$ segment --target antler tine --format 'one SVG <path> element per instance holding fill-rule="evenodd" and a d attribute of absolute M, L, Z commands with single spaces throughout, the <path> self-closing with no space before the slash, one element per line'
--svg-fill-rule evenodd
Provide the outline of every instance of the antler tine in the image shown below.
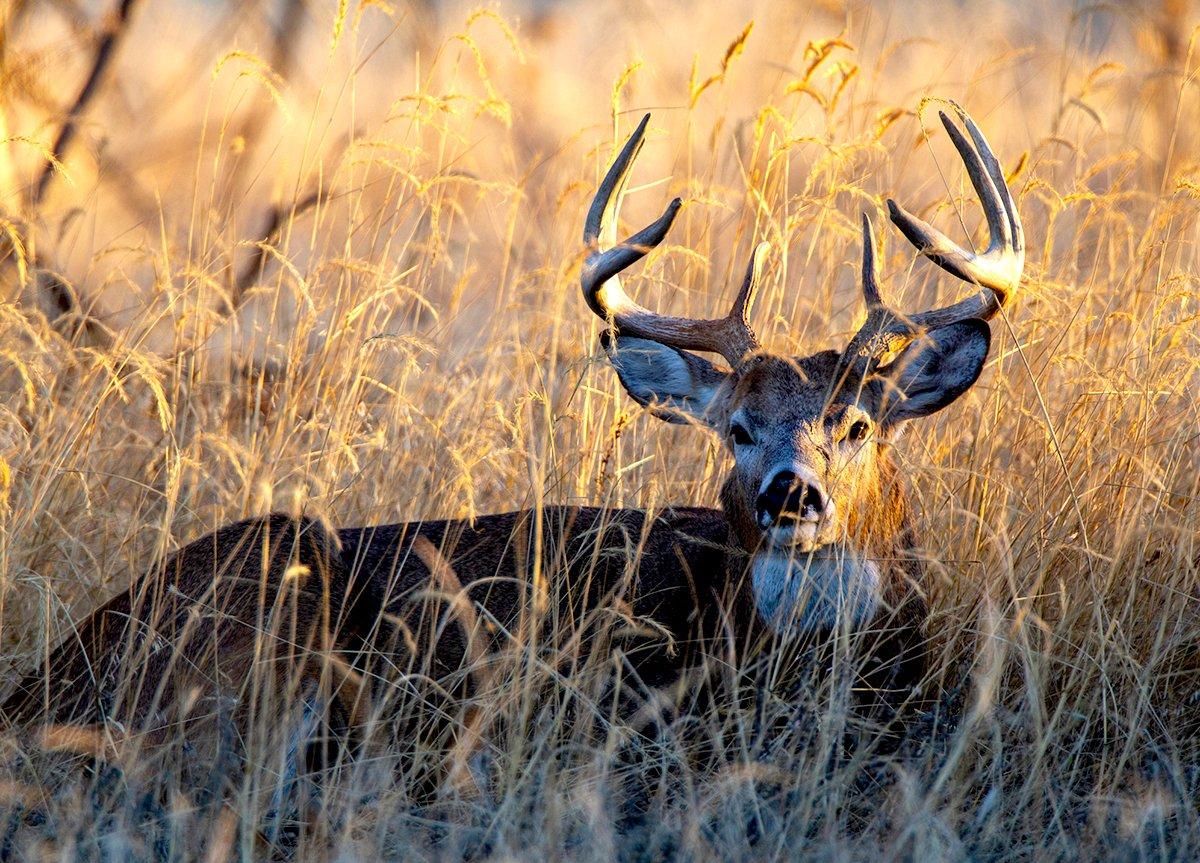
<path fill-rule="evenodd" d="M 878 283 L 875 259 L 875 240 L 872 223 L 868 214 L 865 211 L 862 215 L 862 257 L 861 272 L 862 288 L 865 302 L 869 311 L 884 305 Z"/>
<path fill-rule="evenodd" d="M 723 318 L 703 320 L 660 315 L 641 306 L 626 294 L 620 283 L 619 274 L 661 243 L 672 224 L 682 203 L 678 197 L 672 200 L 660 218 L 622 243 L 616 245 L 617 217 L 623 192 L 632 164 L 641 148 L 650 117 L 647 113 L 611 165 L 595 195 L 585 220 L 584 241 L 589 248 L 581 276 L 584 299 L 593 312 L 605 319 L 622 335 L 649 339 L 676 348 L 717 352 L 734 365 L 760 345 L 745 316 L 757 286 L 766 244 L 761 244 L 754 252 L 743 284 L 729 313 Z"/>
<path fill-rule="evenodd" d="M 980 287 L 978 294 L 946 307 L 908 316 L 908 320 L 917 328 L 930 329 L 970 317 L 988 319 L 995 315 L 1019 283 L 1024 263 L 1025 249 L 1023 228 L 1000 164 L 979 128 L 960 106 L 952 102 L 970 137 L 970 142 L 944 112 L 938 112 L 941 120 L 963 161 L 983 208 L 989 227 L 990 243 L 983 253 L 967 252 L 935 228 L 910 213 L 889 198 L 887 204 L 892 221 L 923 255 L 957 277 Z"/>
<path fill-rule="evenodd" d="M 1024 231 L 1002 168 L 982 133 L 971 117 L 955 102 L 955 108 L 964 122 L 997 192 L 1004 207 L 1004 212 L 1011 230 L 1011 242 L 1013 250 L 1023 253 L 1025 248 Z M 942 117 L 944 125 L 949 123 L 943 112 Z"/>
<path fill-rule="evenodd" d="M 771 246 L 768 242 L 764 241 L 757 244 L 752 252 L 743 281 L 743 285 L 736 296 L 728 316 L 742 320 L 749 330 L 748 313 L 761 282 L 761 273 L 766 254 Z M 755 338 L 755 347 L 759 346 Z"/>
<path fill-rule="evenodd" d="M 857 362 L 870 362 L 899 347 L 901 342 L 911 339 L 916 332 L 903 317 L 894 312 L 884 303 L 878 282 L 875 254 L 875 239 L 872 223 L 865 211 L 862 215 L 862 257 L 861 272 L 862 290 L 867 310 L 867 319 L 852 338 L 843 355 Z"/>

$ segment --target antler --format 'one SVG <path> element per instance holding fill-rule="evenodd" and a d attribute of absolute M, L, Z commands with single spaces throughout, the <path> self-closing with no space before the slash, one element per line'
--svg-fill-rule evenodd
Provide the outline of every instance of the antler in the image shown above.
<path fill-rule="evenodd" d="M 585 300 L 594 313 L 605 319 L 622 335 L 644 338 L 677 348 L 719 353 L 734 366 L 747 354 L 759 348 L 760 344 L 745 316 L 756 290 L 767 243 L 760 244 L 753 253 L 743 284 L 727 316 L 710 320 L 683 318 L 657 314 L 641 306 L 624 292 L 619 279 L 620 273 L 662 242 L 681 205 L 679 197 L 672 200 L 660 218 L 622 243 L 616 245 L 617 213 L 631 166 L 641 148 L 650 115 L 646 114 L 611 166 L 592 201 L 585 221 L 584 242 L 589 249 L 580 278 Z"/>
<path fill-rule="evenodd" d="M 862 287 L 868 310 L 867 320 L 851 340 L 844 355 L 872 360 L 898 349 L 926 331 L 969 318 L 991 319 L 1018 286 L 1024 265 L 1025 249 L 1023 228 L 1002 169 L 981 131 L 960 106 L 953 106 L 966 127 L 970 142 L 943 111 L 938 115 L 962 158 L 982 206 L 989 226 L 990 244 L 983 253 L 969 253 L 936 229 L 889 199 L 887 203 L 891 220 L 922 254 L 960 279 L 978 285 L 980 290 L 974 295 L 949 306 L 907 316 L 889 309 L 882 300 L 875 274 L 874 237 L 870 219 L 863 215 Z"/>

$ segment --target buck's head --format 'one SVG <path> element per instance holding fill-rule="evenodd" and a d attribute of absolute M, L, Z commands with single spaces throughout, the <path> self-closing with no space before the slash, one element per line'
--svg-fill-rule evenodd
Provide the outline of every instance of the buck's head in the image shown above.
<path fill-rule="evenodd" d="M 944 308 L 906 316 L 884 305 L 876 279 L 871 221 L 863 217 L 862 286 L 868 310 L 867 321 L 844 350 L 826 350 L 803 358 L 764 352 L 746 319 L 766 246 L 756 249 L 730 313 L 715 320 L 682 319 L 655 314 L 634 302 L 623 291 L 617 274 L 662 241 L 680 205 L 676 198 L 658 221 L 616 246 L 614 215 L 624 182 L 643 139 L 647 116 L 618 156 L 597 193 L 587 218 L 584 238 L 590 249 L 582 279 L 587 304 L 611 324 L 602 344 L 628 393 L 662 420 L 703 424 L 720 437 L 733 457 L 733 467 L 722 489 L 722 504 L 742 543 L 751 551 L 811 553 L 827 547 L 852 546 L 867 554 L 881 551 L 871 536 L 898 532 L 889 495 L 897 494 L 888 448 L 908 423 L 948 406 L 976 382 L 988 354 L 990 333 L 987 323 L 1019 280 L 1024 258 L 1022 229 L 1000 166 L 975 124 L 962 113 L 970 140 L 943 113 L 942 120 L 964 160 L 987 217 L 993 241 L 984 254 L 967 253 L 935 229 L 888 201 L 891 218 L 920 251 L 950 272 L 980 287 L 976 295 Z M 727 365 L 716 364 L 691 351 L 720 354 Z"/>

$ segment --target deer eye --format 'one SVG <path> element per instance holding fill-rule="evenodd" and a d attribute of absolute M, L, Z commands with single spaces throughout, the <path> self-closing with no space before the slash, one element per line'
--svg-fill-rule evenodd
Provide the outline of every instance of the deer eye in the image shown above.
<path fill-rule="evenodd" d="M 865 439 L 870 429 L 869 425 L 866 421 L 858 420 L 853 423 L 849 428 L 846 435 L 846 439 L 852 442 L 858 442 Z"/>
<path fill-rule="evenodd" d="M 747 429 L 739 423 L 735 422 L 730 425 L 730 435 L 735 445 L 741 446 L 746 445 L 752 445 L 753 439 Z"/>

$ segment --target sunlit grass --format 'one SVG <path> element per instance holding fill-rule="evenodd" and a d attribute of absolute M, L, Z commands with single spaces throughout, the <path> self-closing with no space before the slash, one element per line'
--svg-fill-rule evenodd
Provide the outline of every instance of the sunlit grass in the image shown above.
<path fill-rule="evenodd" d="M 677 853 L 701 860 L 811 855 L 822 859 L 1193 858 L 1200 843 L 1197 723 L 1200 707 L 1200 170 L 1194 142 L 1200 111 L 1187 15 L 1137 7 L 1014 14 L 992 4 L 712 4 L 707 8 L 583 4 L 481 13 L 374 4 L 282 4 L 288 28 L 259 12 L 177 1 L 138 8 L 104 85 L 36 208 L 28 195 L 92 55 L 61 8 L 28 3 L 6 32 L 0 89 L 0 235 L 6 237 L 0 310 L 0 632 L 6 681 L 34 665 L 84 615 L 163 554 L 241 515 L 302 510 L 338 526 L 476 515 L 552 502 L 647 507 L 675 503 L 714 506 L 725 457 L 699 430 L 658 424 L 627 399 L 597 352 L 597 323 L 579 299 L 582 213 L 614 149 L 647 109 L 654 120 L 623 215 L 640 227 L 676 193 L 687 203 L 669 239 L 626 283 L 653 308 L 709 316 L 726 307 L 755 242 L 772 244 L 753 321 L 768 346 L 802 353 L 842 345 L 862 313 L 857 286 L 859 213 L 885 225 L 883 198 L 895 197 L 960 240 L 981 237 L 969 184 L 936 121 L 937 99 L 956 99 L 980 122 L 1008 171 L 1031 247 L 1022 292 L 993 325 L 993 352 L 981 384 L 898 446 L 930 570 L 935 697 L 946 709 L 921 728 L 929 741 L 880 766 L 833 762 L 836 733 L 764 748 L 753 709 L 697 718 L 705 745 L 721 754 L 699 767 L 684 735 L 638 742 L 636 722 L 571 723 L 601 701 L 611 670 L 595 659 L 563 679 L 551 661 L 579 648 L 566 627 L 534 658 L 516 647 L 489 666 L 489 688 L 471 705 L 488 752 L 486 788 L 461 775 L 432 804 L 413 795 L 440 748 L 401 754 L 383 745 L 312 784 L 294 783 L 282 761 L 288 724 L 261 721 L 245 744 L 247 764 L 201 768 L 179 741 L 122 740 L 120 728 L 4 737 L 0 853 L 228 858 L 265 854 L 289 808 L 313 813 L 297 852 L 317 860 L 484 853 L 514 859 Z M 881 263 L 885 290 L 904 308 L 925 308 L 959 290 L 890 231 Z M 642 769 L 652 809 L 634 838 L 619 832 L 621 772 Z M 55 278 L 78 299 L 78 314 L 61 318 L 46 297 Z M 98 772 L 40 752 L 105 752 Z M 767 695 L 766 715 L 784 724 L 792 705 Z M 837 711 L 820 691 L 813 710 Z"/>

